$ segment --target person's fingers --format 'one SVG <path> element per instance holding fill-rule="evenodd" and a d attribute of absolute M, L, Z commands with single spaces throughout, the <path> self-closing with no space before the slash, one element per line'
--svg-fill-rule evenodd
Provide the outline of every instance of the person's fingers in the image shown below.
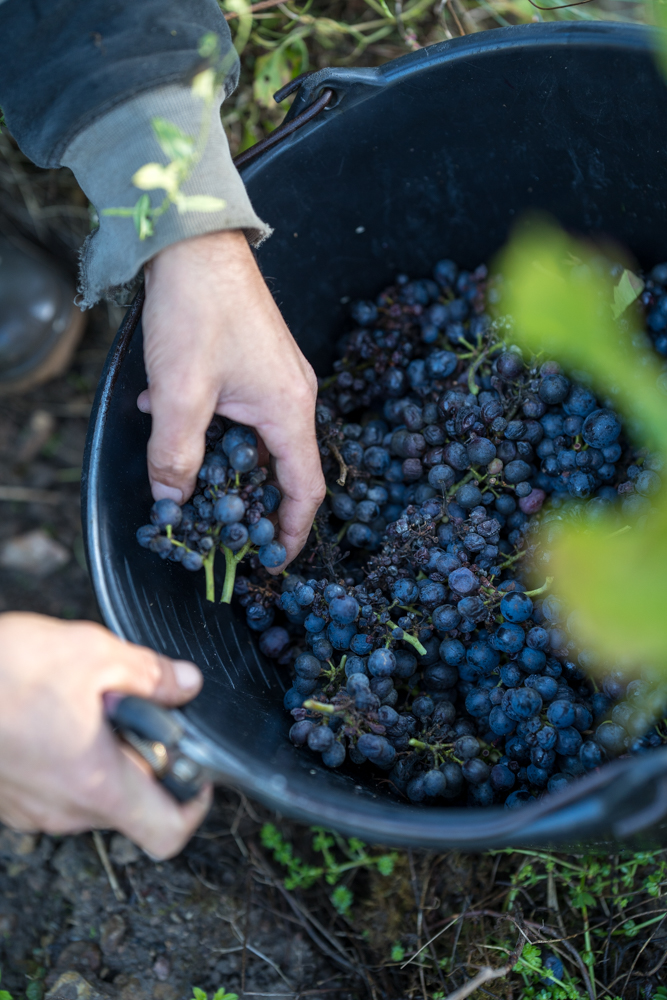
<path fill-rule="evenodd" d="M 108 649 L 104 649 L 103 663 L 97 683 L 102 691 L 136 695 L 154 700 L 167 706 L 178 705 L 191 700 L 201 689 L 203 678 L 197 666 L 189 661 L 172 660 L 145 647 L 124 643 L 107 633 L 103 633 L 103 638 L 108 644 Z"/>
<path fill-rule="evenodd" d="M 150 392 L 148 388 L 140 393 L 137 399 L 137 407 L 142 413 L 151 414 L 150 396 Z"/>
<path fill-rule="evenodd" d="M 148 472 L 154 499 L 170 498 L 181 504 L 192 494 L 204 455 L 205 433 L 214 411 L 217 394 L 214 385 L 206 383 L 205 376 L 194 373 L 169 373 L 151 383 L 150 404 L 152 419 L 152 431 L 148 446 Z"/>
<path fill-rule="evenodd" d="M 307 539 L 317 510 L 325 496 L 326 490 L 314 429 L 303 429 L 301 434 L 290 434 L 287 438 L 266 442 L 274 458 L 275 473 L 282 495 L 282 500 L 278 513 L 280 529 L 279 540 L 286 550 L 286 565 L 299 554 Z M 276 573 L 283 571 L 280 567 L 270 571 Z"/>
<path fill-rule="evenodd" d="M 212 796 L 212 786 L 206 785 L 196 798 L 185 804 L 178 804 L 151 776 L 147 775 L 135 759 L 130 748 L 120 746 L 118 780 L 122 793 L 117 802 L 114 795 L 109 798 L 106 810 L 109 814 L 99 816 L 99 826 L 116 829 L 157 859 L 172 857 L 179 852 L 203 820 L 210 807 Z"/>

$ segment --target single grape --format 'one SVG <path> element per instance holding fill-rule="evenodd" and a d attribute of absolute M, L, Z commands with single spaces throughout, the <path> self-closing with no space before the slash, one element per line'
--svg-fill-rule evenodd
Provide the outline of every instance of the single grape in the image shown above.
<path fill-rule="evenodd" d="M 274 485 L 267 485 L 263 487 L 262 503 L 266 513 L 275 513 L 280 505 L 282 498 L 280 491 Z"/>
<path fill-rule="evenodd" d="M 516 727 L 516 722 L 512 719 L 503 711 L 501 707 L 496 705 L 491 708 L 489 715 L 489 725 L 492 732 L 497 735 L 506 735 L 514 731 Z"/>
<path fill-rule="evenodd" d="M 314 655 L 307 653 L 302 653 L 296 659 L 294 663 L 294 669 L 297 676 L 308 679 L 314 679 L 320 676 L 321 668 L 321 662 Z"/>
<path fill-rule="evenodd" d="M 520 808 L 532 801 L 532 797 L 527 789 L 521 788 L 510 793 L 505 801 L 505 808 L 509 810 Z"/>
<path fill-rule="evenodd" d="M 371 675 L 378 677 L 388 677 L 395 673 L 397 665 L 396 657 L 392 651 L 387 649 L 377 649 L 369 656 L 368 663 L 368 670 Z"/>
<path fill-rule="evenodd" d="M 512 623 L 521 623 L 527 620 L 531 616 L 533 609 L 533 601 L 523 593 L 519 592 L 514 592 L 505 595 L 500 602 L 500 612 L 506 620 Z"/>
<path fill-rule="evenodd" d="M 479 742 L 474 736 L 468 735 L 463 735 L 456 740 L 453 748 L 455 756 L 465 761 L 473 758 L 479 756 L 481 750 L 481 746 Z"/>
<path fill-rule="evenodd" d="M 542 700 L 537 691 L 526 687 L 517 687 L 507 691 L 503 698 L 501 706 L 506 715 L 517 722 L 528 719 L 540 713 L 542 706 Z"/>
<path fill-rule="evenodd" d="M 219 498 L 216 502 L 213 508 L 213 514 L 216 521 L 226 525 L 241 521 L 245 514 L 245 505 L 242 499 L 238 495 L 229 493 Z"/>
<path fill-rule="evenodd" d="M 601 746 L 594 740 L 587 740 L 581 744 L 579 751 L 579 757 L 583 765 L 586 770 L 592 770 L 600 766 L 604 760 L 604 755 Z"/>
<path fill-rule="evenodd" d="M 491 641 L 493 645 L 497 650 L 510 654 L 517 654 L 524 645 L 524 631 L 519 625 L 513 624 L 505 624 L 498 627 Z"/>
<path fill-rule="evenodd" d="M 282 565 L 285 561 L 287 557 L 287 553 L 285 547 L 280 543 L 276 541 L 272 541 L 265 545 L 261 546 L 258 552 L 258 558 L 262 565 L 268 568 L 276 568 Z"/>
<path fill-rule="evenodd" d="M 304 719 L 293 724 L 289 732 L 289 738 L 295 745 L 300 746 L 305 745 L 309 734 L 314 727 L 314 722 Z"/>
<path fill-rule="evenodd" d="M 248 540 L 248 530 L 244 524 L 237 522 L 230 524 L 225 524 L 220 533 L 220 539 L 221 543 L 233 552 L 237 552 L 245 545 Z"/>
<path fill-rule="evenodd" d="M 165 528 L 169 526 L 176 528 L 180 525 L 182 516 L 181 509 L 179 505 L 173 500 L 164 498 L 155 502 L 151 508 L 150 515 L 151 522 L 159 528 Z"/>
<path fill-rule="evenodd" d="M 544 652 L 524 646 L 518 656 L 516 661 L 519 667 L 527 673 L 534 674 L 538 674 L 544 670 L 546 663 L 546 656 Z"/>
<path fill-rule="evenodd" d="M 362 734 L 359 738 L 356 745 L 357 749 L 361 753 L 373 763 L 382 768 L 388 770 L 393 766 L 396 756 L 396 750 L 384 737 L 371 734 Z"/>
<path fill-rule="evenodd" d="M 295 689 L 297 688 L 293 687 L 288 689 L 284 696 L 283 703 L 285 709 L 289 712 L 296 708 L 300 708 L 303 704 L 304 696 Z"/>
<path fill-rule="evenodd" d="M 418 718 L 424 720 L 430 717 L 434 711 L 434 703 L 431 697 L 427 695 L 419 695 L 414 701 L 412 707 L 412 713 Z"/>
<path fill-rule="evenodd" d="M 249 527 L 248 532 L 249 538 L 253 545 L 260 546 L 266 545 L 272 541 L 274 536 L 274 525 L 266 518 L 262 517 L 254 524 Z"/>
<path fill-rule="evenodd" d="M 571 778 L 563 773 L 557 773 L 550 777 L 547 786 L 549 792 L 552 793 L 560 791 L 569 785 Z"/>
<path fill-rule="evenodd" d="M 463 776 L 470 784 L 481 784 L 489 780 L 491 769 L 478 756 L 465 761 L 461 768 Z"/>
<path fill-rule="evenodd" d="M 184 553 L 180 561 L 182 566 L 187 570 L 192 571 L 197 571 L 203 568 L 203 558 L 199 553 L 189 550 Z M 183 552 L 182 548 L 180 551 Z"/>
<path fill-rule="evenodd" d="M 571 701 L 559 700 L 552 701 L 547 710 L 547 717 L 549 722 L 558 729 L 565 729 L 571 727 L 575 720 L 575 708 Z"/>
<path fill-rule="evenodd" d="M 345 595 L 333 597 L 329 603 L 329 612 L 333 622 L 343 625 L 347 625 L 355 621 L 359 615 L 360 609 L 358 601 L 352 596 Z"/>
<path fill-rule="evenodd" d="M 582 744 L 582 738 L 580 733 L 573 727 L 558 729 L 556 747 L 557 752 L 563 756 L 572 756 L 578 754 L 580 748 Z"/>
<path fill-rule="evenodd" d="M 290 642 L 290 637 L 288 631 L 281 626 L 272 626 L 262 633 L 259 639 L 259 647 L 262 653 L 266 656 L 273 659 L 278 658 Z"/>
<path fill-rule="evenodd" d="M 322 752 L 322 761 L 328 768 L 335 768 L 339 767 L 344 763 L 346 756 L 346 752 L 345 748 L 341 742 L 335 740 L 330 747 Z"/>
<path fill-rule="evenodd" d="M 258 453 L 256 447 L 243 443 L 233 448 L 229 455 L 230 465 L 237 473 L 245 473 L 249 472 L 257 466 L 258 460 Z"/>
<path fill-rule="evenodd" d="M 493 787 L 497 792 L 506 792 L 512 789 L 516 780 L 514 774 L 506 765 L 498 764 L 491 768 L 490 776 L 490 780 Z"/>
<path fill-rule="evenodd" d="M 174 547 L 173 542 L 164 535 L 157 534 L 150 541 L 149 546 L 149 550 L 159 555 L 162 559 L 166 559 L 170 554 Z"/>
<path fill-rule="evenodd" d="M 141 526 L 138 530 L 137 528 L 136 537 L 139 545 L 145 548 L 150 548 L 150 544 L 153 538 L 157 536 L 160 532 L 160 528 L 154 524 Z"/>
<path fill-rule="evenodd" d="M 355 634 L 356 628 L 354 624 L 343 625 L 333 621 L 327 626 L 326 635 L 333 648 L 341 651 L 346 650 L 350 647 L 350 642 Z"/>
<path fill-rule="evenodd" d="M 330 749 L 334 742 L 334 734 L 328 726 L 324 725 L 318 725 L 313 727 L 308 734 L 307 739 L 307 744 L 310 749 L 321 753 Z"/>

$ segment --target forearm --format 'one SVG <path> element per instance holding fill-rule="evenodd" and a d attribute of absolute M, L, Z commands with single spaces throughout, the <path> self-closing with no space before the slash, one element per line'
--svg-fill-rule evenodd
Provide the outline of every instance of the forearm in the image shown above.
<path fill-rule="evenodd" d="M 8 126 L 23 151 L 40 166 L 69 166 L 97 211 L 101 225 L 87 240 L 81 256 L 81 305 L 87 308 L 103 297 L 122 296 L 146 262 L 174 242 L 220 230 L 239 229 L 256 245 L 272 231 L 255 214 L 233 163 L 220 120 L 219 105 L 237 84 L 238 64 L 228 27 L 215 0 L 144 0 L 137 2 L 96 0 L 7 0 L 0 4 L 0 101 Z M 156 137 L 152 122 L 161 117 L 202 144 L 181 187 L 182 194 L 214 197 L 220 206 L 214 211 L 181 212 L 171 204 L 149 237 L 140 239 L 131 218 L 105 215 L 107 209 L 131 209 L 142 192 L 132 185 L 133 174 L 146 163 L 170 163 Z M 215 71 L 219 82 L 216 100 L 209 102 L 192 93 L 192 78 L 208 66 Z M 216 52 L 205 60 L 200 53 L 203 37 L 216 36 Z M 163 201 L 164 191 L 158 189 L 148 193 L 153 210 Z"/>

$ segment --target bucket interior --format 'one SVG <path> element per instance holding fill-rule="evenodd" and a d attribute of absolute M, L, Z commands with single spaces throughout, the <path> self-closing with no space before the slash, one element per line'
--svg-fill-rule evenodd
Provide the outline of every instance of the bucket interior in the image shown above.
<path fill-rule="evenodd" d="M 427 48 L 380 68 L 373 86 L 340 91 L 338 104 L 243 171 L 255 210 L 276 232 L 257 252 L 260 266 L 293 334 L 320 375 L 329 371 L 338 338 L 348 327 L 346 302 L 374 296 L 400 272 L 424 278 L 438 259 L 449 256 L 466 269 L 490 260 L 507 238 L 515 221 L 529 210 L 546 211 L 577 233 L 611 239 L 626 247 L 642 267 L 667 259 L 666 162 L 667 88 L 656 69 L 645 30 L 625 25 L 563 23 L 497 30 Z M 136 397 L 145 386 L 140 323 L 132 338 L 110 359 L 91 425 L 86 473 L 85 522 L 93 583 L 106 621 L 119 634 L 170 655 L 193 659 L 205 672 L 205 689 L 184 712 L 193 728 L 217 747 L 231 774 L 249 793 L 307 822 L 344 829 L 375 842 L 473 847 L 519 843 L 527 834 L 506 836 L 499 826 L 502 810 L 418 806 L 398 801 L 370 765 L 329 771 L 315 754 L 293 747 L 287 738 L 291 720 L 281 703 L 290 681 L 286 670 L 263 658 L 241 610 L 204 601 L 204 579 L 137 546 L 134 531 L 147 520 L 151 501 L 144 458 L 151 420 L 136 409 Z M 575 841 L 604 828 L 604 819 L 580 802 L 534 830 L 533 841 Z M 215 588 L 221 592 L 223 559 Z"/>

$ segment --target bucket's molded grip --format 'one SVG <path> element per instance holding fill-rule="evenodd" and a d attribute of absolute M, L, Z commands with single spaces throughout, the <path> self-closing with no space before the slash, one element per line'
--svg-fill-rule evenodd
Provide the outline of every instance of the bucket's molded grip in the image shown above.
<path fill-rule="evenodd" d="M 119 700 L 114 697 L 105 699 L 107 717 L 122 738 L 135 749 L 150 766 L 159 782 L 180 802 L 187 802 L 197 795 L 207 779 L 202 767 L 180 752 L 179 743 L 184 733 L 183 728 L 174 713 L 147 700 L 134 696 L 127 696 Z"/>
<path fill-rule="evenodd" d="M 342 68 L 332 67 L 306 74 L 293 80 L 274 95 L 274 99 L 279 102 L 283 100 L 298 87 L 294 100 L 287 113 L 283 124 L 288 123 L 314 103 L 323 91 L 329 89 L 334 92 L 334 96 L 327 106 L 327 113 L 339 106 L 343 101 L 347 104 L 361 100 L 385 86 L 387 82 L 386 77 L 379 68 Z"/>

